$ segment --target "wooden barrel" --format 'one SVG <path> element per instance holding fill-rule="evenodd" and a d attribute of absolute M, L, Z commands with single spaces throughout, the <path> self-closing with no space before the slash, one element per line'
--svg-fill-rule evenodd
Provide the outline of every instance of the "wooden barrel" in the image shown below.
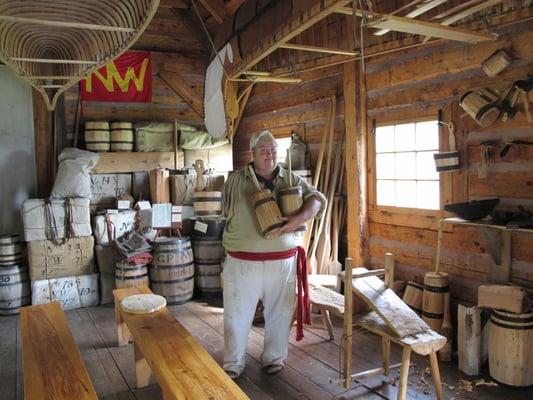
<path fill-rule="evenodd" d="M 263 189 L 253 194 L 250 198 L 256 215 L 260 230 L 263 236 L 268 239 L 272 239 L 280 235 L 279 228 L 285 223 L 281 219 L 281 212 L 276 201 L 272 195 L 270 189 Z"/>
<path fill-rule="evenodd" d="M 303 204 L 303 188 L 300 186 L 295 186 L 282 189 L 278 191 L 278 198 L 279 206 L 283 216 L 291 216 L 299 212 Z M 296 231 L 306 231 L 306 225 L 304 224 L 299 227 Z"/>
<path fill-rule="evenodd" d="M 494 101 L 486 96 L 474 91 L 469 91 L 463 95 L 460 101 L 461 107 L 479 124 L 484 127 L 489 126 L 495 122 L 499 116 L 500 112 Z"/>
<path fill-rule="evenodd" d="M 17 264 L 21 262 L 22 258 L 22 244 L 18 235 L 12 234 L 5 235 L 0 235 L 0 266 L 8 266 Z"/>
<path fill-rule="evenodd" d="M 159 237 L 154 244 L 153 260 L 150 265 L 150 275 L 152 290 L 155 293 L 164 296 L 169 304 L 180 304 L 188 301 L 193 297 L 194 283 L 194 267 L 193 254 L 189 238 L 185 238 L 181 239 L 168 237 Z"/>
<path fill-rule="evenodd" d="M 489 358 L 489 370 L 492 378 L 502 383 L 513 386 L 526 386 L 533 385 L 533 312 L 521 314 L 492 310 L 489 329 L 489 344 L 488 348 Z"/>
<path fill-rule="evenodd" d="M 486 75 L 490 77 L 494 77 L 506 68 L 511 63 L 511 59 L 504 50 L 499 49 L 495 52 L 484 61 L 482 63 L 482 68 Z"/>
<path fill-rule="evenodd" d="M 454 171 L 460 169 L 460 153 L 457 151 L 449 151 L 447 152 L 442 152 L 434 153 L 433 155 L 436 167 L 436 172 L 445 172 Z"/>
<path fill-rule="evenodd" d="M 432 329 L 437 331 L 441 329 L 444 315 L 444 299 L 445 293 L 449 291 L 448 277 L 447 273 L 429 272 L 425 274 L 422 307 L 422 318 Z"/>
<path fill-rule="evenodd" d="M 222 215 L 222 192 L 218 191 L 205 191 L 201 192 L 193 192 L 193 202 L 194 212 L 196 216 L 203 217 L 218 217 Z"/>
<path fill-rule="evenodd" d="M 85 137 L 86 149 L 91 151 L 100 152 L 108 152 L 110 149 L 110 138 L 109 123 L 106 121 L 87 121 L 85 124 Z"/>
<path fill-rule="evenodd" d="M 19 313 L 19 308 L 31 304 L 31 298 L 30 282 L 29 278 L 27 266 L 11 265 L 0 267 L 0 315 L 13 315 Z"/>
<path fill-rule="evenodd" d="M 120 152 L 129 152 L 133 151 L 134 143 L 134 131 L 132 122 L 112 122 L 110 130 L 111 131 L 110 136 L 111 151 Z"/>
<path fill-rule="evenodd" d="M 221 239 L 216 237 L 193 237 L 192 241 L 192 245 L 194 257 L 195 269 L 195 285 L 197 290 L 202 293 L 222 293 L 221 278 L 222 264 L 225 254 Z"/>
<path fill-rule="evenodd" d="M 408 305 L 415 311 L 418 313 L 422 313 L 422 309 L 423 291 L 424 287 L 420 284 L 414 281 L 409 281 L 406 285 L 404 293 L 402 298 L 404 302 Z"/>
<path fill-rule="evenodd" d="M 143 286 L 149 287 L 148 269 L 146 265 L 135 265 L 120 261 L 116 263 L 115 274 L 115 278 L 116 288 L 138 287 Z"/>

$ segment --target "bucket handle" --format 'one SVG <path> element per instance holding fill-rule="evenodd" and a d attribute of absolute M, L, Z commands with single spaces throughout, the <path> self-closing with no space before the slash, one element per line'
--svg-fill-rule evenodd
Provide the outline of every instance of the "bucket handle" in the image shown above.
<path fill-rule="evenodd" d="M 250 163 L 249 167 L 248 165 L 249 171 L 255 186 L 256 186 L 257 190 L 260 191 L 262 190 L 258 180 L 256 176 L 255 172 L 252 165 Z"/>

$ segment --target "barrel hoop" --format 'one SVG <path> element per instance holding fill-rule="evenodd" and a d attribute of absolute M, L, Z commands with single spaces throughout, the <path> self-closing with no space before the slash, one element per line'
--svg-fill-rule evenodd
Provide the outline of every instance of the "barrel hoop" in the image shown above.
<path fill-rule="evenodd" d="M 154 255 L 161 254 L 175 254 L 184 253 L 192 249 L 192 248 L 189 244 L 189 246 L 184 248 L 172 250 L 164 250 L 157 248 L 155 251 Z"/>
<path fill-rule="evenodd" d="M 265 235 L 284 225 L 284 222 L 279 222 L 281 223 L 277 223 L 269 227 L 261 233 L 264 235 Z"/>
<path fill-rule="evenodd" d="M 496 318 L 499 320 L 510 322 L 519 323 L 529 323 L 533 322 L 533 315 L 527 318 L 523 318 L 511 317 L 497 313 L 491 315 L 491 320 L 492 318 Z"/>
<path fill-rule="evenodd" d="M 115 278 L 122 280 L 135 280 L 149 276 L 148 275 L 148 273 L 145 273 L 145 274 L 133 276 L 122 277 L 115 275 Z"/>
<path fill-rule="evenodd" d="M 146 264 L 138 266 L 133 266 L 126 268 L 124 268 L 116 266 L 116 269 L 123 271 L 128 271 L 141 270 L 145 268 L 146 268 Z"/>
<path fill-rule="evenodd" d="M 7 246 L 20 245 L 23 243 L 19 241 L 17 242 L 0 242 L 0 246 Z"/>
<path fill-rule="evenodd" d="M 424 285 L 424 290 L 435 293 L 444 293 L 449 292 L 449 285 L 443 287 L 439 287 L 433 286 Z"/>
<path fill-rule="evenodd" d="M 93 141 L 85 140 L 86 144 L 110 144 L 110 141 Z"/>
<path fill-rule="evenodd" d="M 436 313 L 432 313 L 422 310 L 422 315 L 427 317 L 431 319 L 443 319 L 444 314 L 442 313 L 438 314 Z"/>
<path fill-rule="evenodd" d="M 295 187 L 297 188 L 288 188 L 280 190 L 279 194 L 282 195 L 287 195 L 300 194 L 301 192 L 301 188 L 299 187 Z"/>
<path fill-rule="evenodd" d="M 222 198 L 221 196 L 219 197 L 201 197 L 193 196 L 194 200 L 192 201 L 197 202 L 220 202 Z"/>
<path fill-rule="evenodd" d="M 17 252 L 19 253 L 9 254 L 4 254 L 0 255 L 0 258 L 5 257 L 20 257 L 22 256 L 22 252 Z"/>
<path fill-rule="evenodd" d="M 507 325 L 495 320 L 491 317 L 491 323 L 492 323 L 497 326 L 507 329 L 514 330 L 529 330 L 533 329 L 533 325 L 528 325 L 520 326 L 518 325 L 514 326 Z"/>
<path fill-rule="evenodd" d="M 410 282 L 407 282 L 406 286 L 410 286 L 417 289 L 424 289 L 423 285 L 420 284 L 416 282 L 408 281 Z"/>
<path fill-rule="evenodd" d="M 133 141 L 110 141 L 111 144 L 133 144 Z"/>
<path fill-rule="evenodd" d="M 196 211 L 196 210 L 194 211 L 195 215 L 200 216 L 205 216 L 218 215 L 222 215 L 222 211 L 221 210 L 215 211 Z"/>
<path fill-rule="evenodd" d="M 184 267 L 194 266 L 194 261 L 191 261 L 191 262 L 184 264 L 163 265 L 156 265 L 150 264 L 150 267 L 158 269 L 166 269 Z"/>
<path fill-rule="evenodd" d="M 421 309 L 414 307 L 410 305 L 409 305 L 411 309 L 418 313 L 423 313 L 423 311 Z"/>
<path fill-rule="evenodd" d="M 157 280 L 151 279 L 151 283 L 154 284 L 154 283 L 163 284 L 170 284 L 174 283 L 190 281 L 190 280 L 194 279 L 194 276 L 190 276 L 190 277 L 174 280 Z"/>
<path fill-rule="evenodd" d="M 254 209 L 256 209 L 260 207 L 262 205 L 269 202 L 275 202 L 274 198 L 272 197 L 269 197 L 258 200 L 254 205 Z"/>
<path fill-rule="evenodd" d="M 457 164 L 453 164 L 448 166 L 440 166 L 436 167 L 438 173 L 439 172 L 443 172 L 457 170 L 459 165 L 458 162 Z"/>
<path fill-rule="evenodd" d="M 195 259 L 195 263 L 197 266 L 200 265 L 218 265 L 222 263 L 222 261 L 221 259 L 217 260 L 207 260 Z"/>
<path fill-rule="evenodd" d="M 27 279 L 22 281 L 8 282 L 0 282 L 0 287 L 14 285 L 27 283 L 29 286 L 29 279 Z"/>
<path fill-rule="evenodd" d="M 483 117 L 486 112 L 493 108 L 497 108 L 495 104 L 493 103 L 489 103 L 480 108 L 475 117 L 476 121 L 478 121 Z"/>
<path fill-rule="evenodd" d="M 445 152 L 437 153 L 433 154 L 434 159 L 436 160 L 449 158 L 454 157 L 459 157 L 459 151 L 448 151 L 450 152 Z"/>

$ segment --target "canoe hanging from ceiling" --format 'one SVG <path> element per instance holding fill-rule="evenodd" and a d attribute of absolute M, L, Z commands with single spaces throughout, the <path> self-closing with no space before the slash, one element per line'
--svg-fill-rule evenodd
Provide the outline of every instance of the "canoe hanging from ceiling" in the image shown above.
<path fill-rule="evenodd" d="M 18 76 L 26 80 L 42 94 L 49 109 L 53 110 L 60 95 L 80 80 L 126 51 L 139 37 L 149 24 L 159 6 L 159 0 L 30 0 L 26 1 L 14 0 L 0 0 L 0 59 Z"/>

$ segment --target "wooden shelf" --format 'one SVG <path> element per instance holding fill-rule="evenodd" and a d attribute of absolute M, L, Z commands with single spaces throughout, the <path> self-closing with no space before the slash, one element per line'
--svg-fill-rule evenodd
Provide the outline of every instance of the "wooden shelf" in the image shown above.
<path fill-rule="evenodd" d="M 490 224 L 481 220 L 475 221 L 466 220 L 456 217 L 448 218 L 443 219 L 443 222 L 457 225 L 474 226 L 474 227 L 491 228 L 501 230 L 525 232 L 533 233 L 533 228 L 510 228 L 504 225 Z"/>
<path fill-rule="evenodd" d="M 105 174 L 106 173 L 126 173 L 148 171 L 157 168 L 162 168 L 175 169 L 174 152 L 107 152 L 105 153 L 99 153 L 100 157 L 96 166 L 92 169 L 91 173 Z M 184 158 L 181 149 L 178 153 L 178 164 L 177 168 L 183 167 Z"/>

